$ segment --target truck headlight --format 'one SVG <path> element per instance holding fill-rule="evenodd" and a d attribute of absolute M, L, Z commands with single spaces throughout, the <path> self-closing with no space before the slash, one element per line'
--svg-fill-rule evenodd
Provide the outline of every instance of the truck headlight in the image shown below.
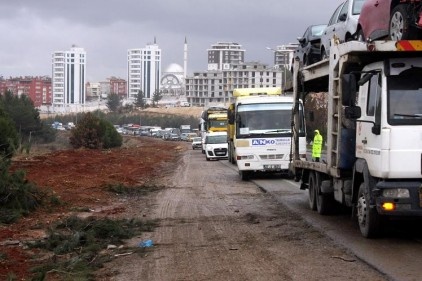
<path fill-rule="evenodd" d="M 391 189 L 384 189 L 382 195 L 384 196 L 382 197 L 397 198 L 409 198 L 410 196 L 409 191 L 408 189 L 400 188 L 393 188 Z"/>

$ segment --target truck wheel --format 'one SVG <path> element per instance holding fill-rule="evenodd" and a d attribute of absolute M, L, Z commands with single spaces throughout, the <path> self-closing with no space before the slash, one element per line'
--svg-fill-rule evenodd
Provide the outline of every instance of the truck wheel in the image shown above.
<path fill-rule="evenodd" d="M 231 158 L 231 162 L 234 166 L 236 164 L 236 160 L 233 153 L 232 153 Z"/>
<path fill-rule="evenodd" d="M 367 238 L 373 238 L 378 236 L 380 231 L 381 221 L 380 216 L 374 208 L 370 208 L 369 204 L 370 200 L 369 194 L 365 187 L 365 183 L 362 183 L 359 188 L 357 206 L 357 215 L 359 227 L 362 235 Z"/>
<path fill-rule="evenodd" d="M 321 182 L 317 173 L 315 182 L 317 183 L 316 192 L 316 198 L 317 212 L 322 215 L 328 215 L 332 213 L 334 205 L 334 196 L 332 193 L 326 194 L 321 193 Z"/>
<path fill-rule="evenodd" d="M 210 157 L 209 159 L 206 155 L 206 161 L 210 161 Z"/>
<path fill-rule="evenodd" d="M 311 210 L 317 210 L 316 199 L 316 193 L 317 195 L 316 189 L 318 188 L 316 185 L 316 179 L 315 174 L 314 172 L 310 172 L 309 178 L 308 181 L 308 186 L 309 196 L 308 200 L 309 202 L 309 206 Z"/>
<path fill-rule="evenodd" d="M 234 165 L 235 163 L 236 165 L 236 160 L 235 160 L 233 151 L 231 143 L 229 143 L 228 146 L 228 158 L 230 163 Z"/>
<path fill-rule="evenodd" d="M 242 171 L 238 172 L 240 173 L 241 180 L 244 181 L 248 181 L 250 178 L 250 172 L 246 171 Z"/>

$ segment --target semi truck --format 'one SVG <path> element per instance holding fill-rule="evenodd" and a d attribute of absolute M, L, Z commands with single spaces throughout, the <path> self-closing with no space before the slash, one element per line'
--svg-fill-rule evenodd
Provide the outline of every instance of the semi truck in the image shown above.
<path fill-rule="evenodd" d="M 211 106 L 209 107 L 201 113 L 200 131 L 203 132 L 223 132 L 227 131 L 227 108 L 226 108 L 222 106 Z"/>
<path fill-rule="evenodd" d="M 293 96 L 281 96 L 281 87 L 269 87 L 267 88 L 244 88 L 234 89 L 233 94 L 235 102 L 231 104 L 228 109 L 228 157 L 230 162 L 237 165 L 240 176 L 242 180 L 248 180 L 253 174 L 258 172 L 271 173 L 281 173 L 288 174 L 291 149 L 291 139 L 292 135 L 291 126 L 291 114 L 293 106 Z M 301 157 L 305 157 L 306 153 L 305 127 L 303 123 L 299 126 L 299 145 Z M 300 115 L 303 111 L 302 104 L 298 104 L 298 111 Z M 303 116 L 298 119 L 304 120 Z"/>
<path fill-rule="evenodd" d="M 308 190 L 309 207 L 322 215 L 332 214 L 347 206 L 351 211 L 352 217 L 357 219 L 361 235 L 370 239 L 382 234 L 383 225 L 391 218 L 416 217 L 422 216 L 422 51 L 422 41 L 375 41 L 368 43 L 354 41 L 338 44 L 333 39 L 329 58 L 301 69 L 295 61 L 293 77 L 293 94 L 296 105 L 311 92 L 324 92 L 327 96 L 326 149 L 320 162 L 301 158 L 297 144 L 301 136 L 298 132 L 302 122 L 302 113 L 297 110 L 292 111 L 293 132 L 291 170 L 297 181 L 301 181 L 300 188 Z M 310 108 L 305 114 L 307 120 L 311 120 L 317 108 Z"/>
<path fill-rule="evenodd" d="M 185 134 L 190 133 L 191 133 L 191 125 L 180 125 L 180 132 L 181 134 L 183 133 L 187 133 Z"/>

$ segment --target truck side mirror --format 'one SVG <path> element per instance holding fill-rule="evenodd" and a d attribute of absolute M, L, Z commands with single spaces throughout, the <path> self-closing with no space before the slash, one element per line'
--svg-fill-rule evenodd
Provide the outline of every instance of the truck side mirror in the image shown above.
<path fill-rule="evenodd" d="M 366 73 L 366 75 L 365 73 L 359 81 L 358 80 L 358 85 L 361 86 L 368 82 L 374 74 L 372 73 Z"/>
<path fill-rule="evenodd" d="M 348 106 L 350 107 L 345 107 L 345 117 L 348 119 L 353 119 L 355 120 L 361 117 L 361 108 L 358 106 Z"/>
<path fill-rule="evenodd" d="M 354 74 L 346 74 L 342 75 L 342 105 L 345 106 L 353 105 L 355 103 L 356 97 L 356 90 L 357 92 L 356 83 L 356 78 Z"/>
<path fill-rule="evenodd" d="M 378 124 L 374 124 L 371 130 L 373 134 L 378 135 L 382 134 L 381 133 L 381 126 Z"/>

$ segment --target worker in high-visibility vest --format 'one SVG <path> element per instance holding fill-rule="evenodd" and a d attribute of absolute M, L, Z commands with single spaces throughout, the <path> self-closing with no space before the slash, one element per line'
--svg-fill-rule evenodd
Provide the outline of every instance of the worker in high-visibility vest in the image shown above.
<path fill-rule="evenodd" d="M 312 147 L 312 159 L 313 157 L 314 161 L 319 162 L 320 160 L 322 148 L 323 139 L 321 134 L 320 134 L 319 130 L 314 130 L 315 134 Z"/>

